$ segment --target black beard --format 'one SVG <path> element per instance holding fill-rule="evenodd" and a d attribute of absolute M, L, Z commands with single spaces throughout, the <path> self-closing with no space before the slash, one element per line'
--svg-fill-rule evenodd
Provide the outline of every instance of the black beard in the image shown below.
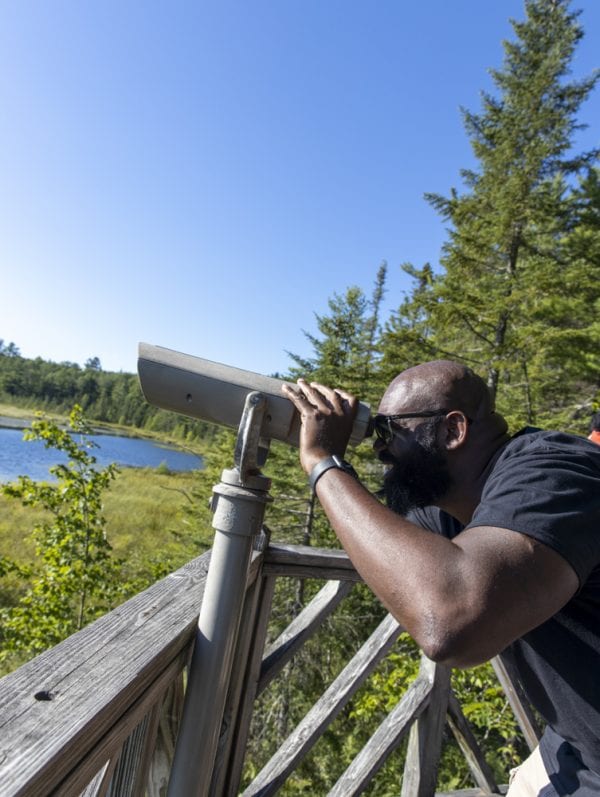
<path fill-rule="evenodd" d="M 385 460 L 392 464 L 384 476 L 383 492 L 388 507 L 400 515 L 405 515 L 412 509 L 434 505 L 446 495 L 452 484 L 452 480 L 444 457 L 436 440 L 437 422 L 432 422 L 418 427 L 407 451 L 400 457 L 393 457 L 388 451 Z"/>

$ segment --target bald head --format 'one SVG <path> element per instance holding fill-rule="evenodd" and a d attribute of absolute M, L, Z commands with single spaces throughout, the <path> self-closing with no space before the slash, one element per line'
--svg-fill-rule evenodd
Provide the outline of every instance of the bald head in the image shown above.
<path fill-rule="evenodd" d="M 492 397 L 484 381 L 468 367 L 450 360 L 437 360 L 415 366 L 400 373 L 391 383 L 385 393 L 380 405 L 380 412 L 387 414 L 426 411 L 441 409 L 460 410 L 473 419 L 485 417 L 495 410 Z"/>

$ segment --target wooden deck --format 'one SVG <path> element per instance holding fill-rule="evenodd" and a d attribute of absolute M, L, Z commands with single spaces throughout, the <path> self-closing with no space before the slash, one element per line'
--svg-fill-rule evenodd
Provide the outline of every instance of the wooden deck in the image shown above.
<path fill-rule="evenodd" d="M 150 795 L 165 795 L 183 703 L 184 683 L 211 555 L 205 554 L 0 681 L 0 795 L 29 797 L 93 795 Z M 215 797 L 238 794 L 254 700 L 347 595 L 359 578 L 344 552 L 273 544 L 254 554 L 247 574 L 245 615 L 238 640 L 214 769 L 202 774 Z M 449 687 L 449 670 L 423 658 L 419 675 L 330 793 L 330 797 L 348 797 L 362 793 L 383 763 L 407 735 L 409 748 L 401 789 L 403 797 L 432 797 L 436 791 L 435 775 L 444 726 L 447 721 L 464 754 L 473 777 L 473 789 L 454 793 L 466 796 L 502 794 Z M 243 793 L 243 797 L 275 794 L 380 661 L 390 651 L 402 628 L 388 615 Z M 266 633 L 275 581 L 282 576 L 323 579 L 324 587 L 278 639 L 266 646 Z M 500 662 L 494 663 L 530 746 L 535 745 L 537 733 L 530 713 Z"/>

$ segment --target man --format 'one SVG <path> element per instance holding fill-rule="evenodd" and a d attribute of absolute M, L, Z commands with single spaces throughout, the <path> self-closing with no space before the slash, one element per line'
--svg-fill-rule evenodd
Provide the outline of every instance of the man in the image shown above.
<path fill-rule="evenodd" d="M 588 435 L 588 439 L 595 443 L 600 445 L 600 412 L 597 412 L 592 418 L 590 426 L 590 434 Z"/>
<path fill-rule="evenodd" d="M 501 652 L 512 657 L 529 698 L 549 724 L 538 750 L 519 770 L 508 794 L 591 797 L 600 793 L 600 449 L 580 437 L 528 429 L 510 438 L 505 420 L 496 412 L 485 384 L 471 369 L 444 359 L 410 368 L 394 379 L 383 396 L 375 420 L 375 452 L 388 467 L 385 478 L 386 507 L 360 484 L 342 459 L 358 402 L 348 393 L 301 380 L 283 389 L 301 415 L 300 460 L 336 533 L 360 575 L 431 659 L 462 668 L 480 663 Z"/>

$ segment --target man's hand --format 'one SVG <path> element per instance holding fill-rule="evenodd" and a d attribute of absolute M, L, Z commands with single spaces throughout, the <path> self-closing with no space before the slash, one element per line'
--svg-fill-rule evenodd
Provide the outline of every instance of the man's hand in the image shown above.
<path fill-rule="evenodd" d="M 301 465 L 307 473 L 322 459 L 333 454 L 343 457 L 352 429 L 358 405 L 357 399 L 346 391 L 329 388 L 314 382 L 309 383 L 303 379 L 299 379 L 296 387 L 284 385 L 282 389 L 285 396 L 294 404 L 300 415 L 301 421 L 300 444 L 300 457 Z"/>

